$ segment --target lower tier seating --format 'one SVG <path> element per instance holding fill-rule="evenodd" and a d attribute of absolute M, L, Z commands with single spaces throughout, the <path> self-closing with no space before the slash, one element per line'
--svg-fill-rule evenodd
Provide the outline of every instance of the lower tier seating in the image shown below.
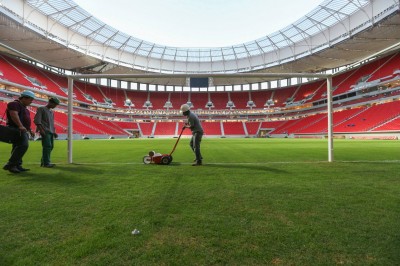
<path fill-rule="evenodd" d="M 206 136 L 257 136 L 259 129 L 263 130 L 267 129 L 272 134 L 322 134 L 327 132 L 327 116 L 325 112 L 320 114 L 314 115 L 301 118 L 283 121 L 259 122 L 222 122 L 218 121 L 214 122 L 203 121 L 202 125 Z M 333 125 L 334 133 L 349 133 L 395 131 L 400 131 L 400 101 L 396 101 L 368 107 L 356 108 L 333 113 Z M 138 131 L 145 137 L 150 136 L 154 137 L 163 136 L 175 136 L 179 134 L 183 126 L 183 122 L 126 122 L 103 120 L 81 114 L 74 114 L 73 121 L 74 134 L 91 135 L 126 136 L 130 135 L 129 131 Z M 67 113 L 55 109 L 55 121 L 57 133 L 67 134 L 68 122 Z M 6 102 L 0 101 L 0 113 L 4 113 L 6 108 Z M 183 134 L 185 136 L 191 136 L 191 129 L 186 129 Z M 37 108 L 30 107 L 32 119 Z"/>

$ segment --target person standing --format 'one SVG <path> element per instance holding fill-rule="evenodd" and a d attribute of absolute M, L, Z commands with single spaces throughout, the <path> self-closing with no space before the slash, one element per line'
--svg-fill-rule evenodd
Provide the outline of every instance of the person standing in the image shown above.
<path fill-rule="evenodd" d="M 51 168 L 55 166 L 55 164 L 52 164 L 50 159 L 52 151 L 54 147 L 54 138 L 58 137 L 57 133 L 55 132 L 54 117 L 53 109 L 60 104 L 59 99 L 55 97 L 51 97 L 48 102 L 46 106 L 42 106 L 37 109 L 37 112 L 34 118 L 34 122 L 37 128 L 37 132 L 39 132 L 41 136 L 42 144 L 42 152 L 41 165 L 42 167 Z"/>
<path fill-rule="evenodd" d="M 31 91 L 27 90 L 22 92 L 18 100 L 16 100 L 7 104 L 7 108 L 6 112 L 7 116 L 7 126 L 17 129 L 19 137 L 15 139 L 12 143 L 12 148 L 11 155 L 8 161 L 4 166 L 3 169 L 11 172 L 12 173 L 18 173 L 31 170 L 26 168 L 22 167 L 22 159 L 29 147 L 29 134 L 32 138 L 35 135 L 31 129 L 31 122 L 30 113 L 27 108 L 33 101 L 36 95 Z"/>
<path fill-rule="evenodd" d="M 190 109 L 189 105 L 185 104 L 183 104 L 180 109 L 183 115 L 187 117 L 187 122 L 184 127 L 189 128 L 191 129 L 192 133 L 192 137 L 190 142 L 190 146 L 193 151 L 194 152 L 196 157 L 192 166 L 198 166 L 202 165 L 202 162 L 203 158 L 201 154 L 200 144 L 201 144 L 202 137 L 204 133 L 201 123 L 197 115 L 191 112 Z"/>

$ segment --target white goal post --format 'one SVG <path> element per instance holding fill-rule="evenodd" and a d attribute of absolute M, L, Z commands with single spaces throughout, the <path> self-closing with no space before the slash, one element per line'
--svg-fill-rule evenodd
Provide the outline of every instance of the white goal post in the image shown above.
<path fill-rule="evenodd" d="M 333 162 L 333 116 L 332 111 L 333 107 L 332 100 L 332 74 L 295 73 L 235 73 L 233 74 L 85 74 L 69 75 L 68 78 L 68 163 L 73 163 L 73 88 L 74 80 L 100 78 L 118 79 L 137 78 L 150 78 L 154 79 L 161 78 L 187 78 L 191 77 L 206 78 L 258 78 L 262 79 L 281 78 L 313 78 L 326 79 L 327 83 L 327 94 L 328 138 L 328 162 Z"/>

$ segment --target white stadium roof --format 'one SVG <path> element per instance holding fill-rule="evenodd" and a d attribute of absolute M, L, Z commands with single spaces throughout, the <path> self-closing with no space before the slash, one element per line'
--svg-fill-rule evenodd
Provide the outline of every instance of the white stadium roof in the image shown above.
<path fill-rule="evenodd" d="M 247 43 L 226 47 L 204 48 L 185 48 L 164 46 L 136 38 L 107 25 L 71 0 L 2 0 L 0 7 L 0 50 L 26 56 L 53 66 L 84 73 L 124 74 L 150 72 L 157 73 L 180 74 L 192 73 L 205 74 L 255 72 L 318 72 L 346 65 L 362 59 L 400 42 L 399 1 L 395 0 L 326 0 L 309 13 L 285 28 Z M 183 84 L 181 79 L 165 81 L 153 81 L 168 84 Z M 216 79 L 216 85 L 230 82 Z"/>
<path fill-rule="evenodd" d="M 124 33 L 104 23 L 99 19 L 94 17 L 72 1 L 68 0 L 27 0 L 28 4 L 50 18 L 58 22 L 67 28 L 98 43 L 122 51 L 150 58 L 186 62 L 204 62 L 236 60 L 264 54 L 275 50 L 284 48 L 303 41 L 339 23 L 364 7 L 370 2 L 366 0 L 354 1 L 326 1 L 321 5 L 317 6 L 314 10 L 299 20 L 277 32 L 267 35 L 261 38 L 244 44 L 226 47 L 204 48 L 181 48 L 164 46 L 142 40 Z M 313 50 L 312 44 L 308 44 L 307 50 Z M 365 19 L 371 19 L 366 13 Z"/>

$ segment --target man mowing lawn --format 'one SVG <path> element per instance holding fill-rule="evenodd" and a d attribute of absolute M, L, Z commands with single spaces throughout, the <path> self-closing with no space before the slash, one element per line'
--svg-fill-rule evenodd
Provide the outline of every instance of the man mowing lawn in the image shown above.
<path fill-rule="evenodd" d="M 194 152 L 196 157 L 192 166 L 198 166 L 202 165 L 202 154 L 201 156 L 200 146 L 203 134 L 203 129 L 201 125 L 200 121 L 197 115 L 189 111 L 190 108 L 188 104 L 183 104 L 180 109 L 181 109 L 182 114 L 186 116 L 188 120 L 186 124 L 185 123 L 185 127 L 190 128 L 192 132 L 192 137 L 190 142 L 190 146 L 193 151 Z"/>

